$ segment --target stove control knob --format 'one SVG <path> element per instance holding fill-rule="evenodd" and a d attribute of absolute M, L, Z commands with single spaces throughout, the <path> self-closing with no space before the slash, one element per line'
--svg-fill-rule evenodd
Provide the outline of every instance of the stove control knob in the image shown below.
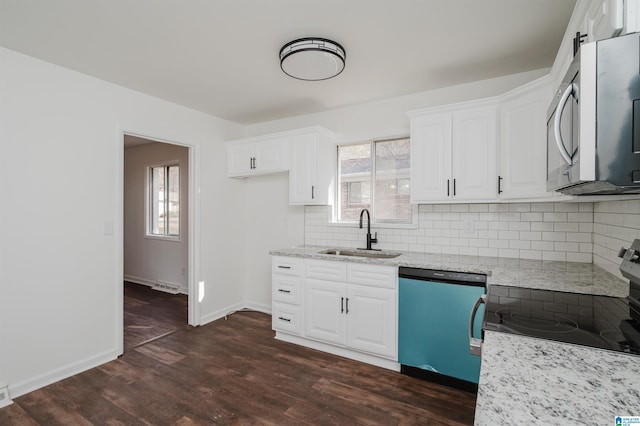
<path fill-rule="evenodd" d="M 619 257 L 627 261 L 628 261 L 636 263 L 640 263 L 640 252 L 636 250 L 629 248 L 631 249 L 625 249 L 623 246 L 618 253 L 618 257 Z"/>

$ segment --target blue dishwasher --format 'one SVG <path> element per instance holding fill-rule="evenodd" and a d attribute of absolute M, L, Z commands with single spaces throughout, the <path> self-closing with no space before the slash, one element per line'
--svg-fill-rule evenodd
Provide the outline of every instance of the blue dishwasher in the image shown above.
<path fill-rule="evenodd" d="M 399 328 L 398 333 L 399 353 L 399 361 L 402 373 L 469 390 L 477 390 L 480 368 L 480 356 L 470 354 L 470 338 L 480 336 L 484 307 L 479 305 L 484 301 L 486 290 L 486 275 L 481 274 L 399 267 Z"/>

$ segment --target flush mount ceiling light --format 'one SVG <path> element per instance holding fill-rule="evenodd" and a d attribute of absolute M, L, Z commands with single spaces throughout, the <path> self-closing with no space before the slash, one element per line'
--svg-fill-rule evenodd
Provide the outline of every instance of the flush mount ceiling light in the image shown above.
<path fill-rule="evenodd" d="M 294 40 L 284 45 L 279 52 L 281 68 L 285 74 L 297 79 L 311 81 L 325 80 L 336 76 L 342 72 L 345 66 L 346 53 L 343 47 L 334 41 L 322 38 L 312 37 Z"/>

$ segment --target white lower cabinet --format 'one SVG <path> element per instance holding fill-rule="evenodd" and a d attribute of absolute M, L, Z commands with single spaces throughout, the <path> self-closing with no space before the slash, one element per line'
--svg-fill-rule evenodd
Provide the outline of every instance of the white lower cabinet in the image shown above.
<path fill-rule="evenodd" d="M 347 289 L 347 297 L 348 309 L 345 316 L 347 321 L 346 328 L 346 345 L 350 347 L 371 353 L 393 358 L 397 358 L 396 307 L 396 294 L 395 290 L 368 287 L 357 285 L 349 285 Z"/>
<path fill-rule="evenodd" d="M 327 342 L 345 345 L 346 323 L 346 318 L 344 314 L 345 309 L 346 289 L 346 284 L 331 282 L 327 282 L 311 279 L 307 279 L 305 283 L 307 296 L 305 301 L 306 327 L 305 331 L 307 337 L 318 339 Z"/>
<path fill-rule="evenodd" d="M 397 357 L 397 267 L 305 259 L 304 275 L 301 279 L 301 288 L 296 294 L 305 294 L 299 305 L 282 303 L 283 300 L 292 300 L 291 292 L 283 294 L 279 290 L 288 291 L 291 286 L 291 276 L 285 279 L 277 274 L 273 273 L 273 327 L 276 332 L 302 336 L 304 340 L 295 342 L 303 344 L 308 338 L 309 346 L 315 347 L 313 342 L 332 345 L 347 353 L 362 353 L 369 357 L 377 357 L 395 361 Z M 302 321 L 304 325 L 303 330 L 298 327 Z M 365 363 L 371 359 L 364 358 Z"/>

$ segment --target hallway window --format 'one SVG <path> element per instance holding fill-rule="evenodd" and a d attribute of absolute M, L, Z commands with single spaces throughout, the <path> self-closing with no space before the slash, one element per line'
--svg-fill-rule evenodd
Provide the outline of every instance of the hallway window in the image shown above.
<path fill-rule="evenodd" d="M 180 200 L 179 177 L 179 164 L 172 163 L 158 166 L 149 167 L 148 178 L 148 206 L 147 225 L 148 235 L 153 236 L 179 237 L 180 229 Z"/>

